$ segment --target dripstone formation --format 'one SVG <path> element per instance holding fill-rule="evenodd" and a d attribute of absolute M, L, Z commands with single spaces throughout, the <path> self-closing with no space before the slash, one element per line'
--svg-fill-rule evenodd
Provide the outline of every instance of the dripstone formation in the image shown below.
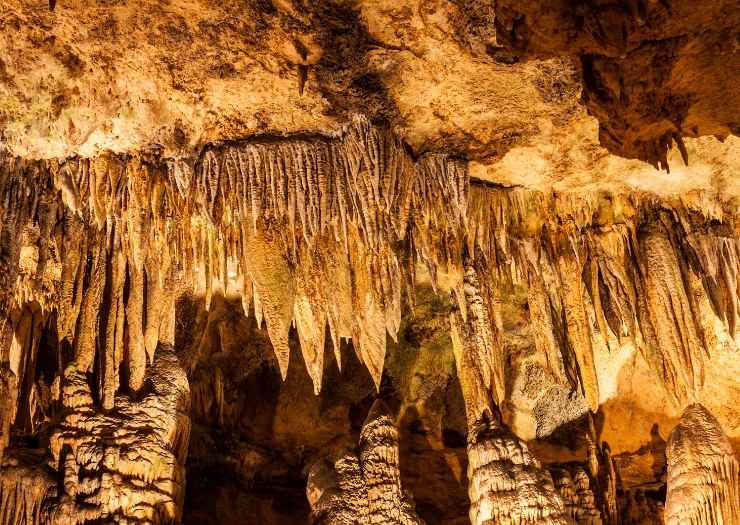
<path fill-rule="evenodd" d="M 367 1 L 161 2 L 35 4 L 10 0 L 0 10 L 0 525 L 156 524 L 477 525 L 740 525 L 740 156 L 737 75 L 740 9 L 731 2 L 593 2 Z"/>

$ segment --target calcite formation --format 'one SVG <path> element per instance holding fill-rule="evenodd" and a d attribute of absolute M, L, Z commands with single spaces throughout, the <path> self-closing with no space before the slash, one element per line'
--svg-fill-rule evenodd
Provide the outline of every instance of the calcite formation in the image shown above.
<path fill-rule="evenodd" d="M 0 8 L 0 525 L 109 523 L 410 524 L 734 524 L 740 522 L 737 452 L 740 436 L 740 174 L 738 83 L 740 10 L 732 1 L 342 0 L 123 2 L 6 0 Z"/>
<path fill-rule="evenodd" d="M 740 466 L 727 439 L 715 418 L 701 404 L 694 404 L 686 408 L 677 427 L 672 431 L 668 441 L 666 453 L 668 463 L 667 495 L 665 513 L 666 524 L 706 524 L 737 523 L 740 519 Z"/>
<path fill-rule="evenodd" d="M 472 469 L 477 485 L 490 476 L 485 465 L 508 459 L 488 456 L 491 440 L 512 440 L 510 454 L 523 458 L 524 486 L 542 486 L 546 478 L 513 437 L 499 437 L 500 422 L 488 412 L 507 400 L 506 365 L 502 331 L 500 290 L 525 284 L 535 349 L 545 357 L 546 373 L 596 412 L 607 397 L 600 389 L 597 361 L 602 353 L 626 344 L 638 348 L 677 406 L 702 397 L 707 360 L 735 351 L 738 326 L 738 262 L 740 247 L 733 203 L 705 197 L 672 202 L 634 195 L 591 194 L 585 201 L 572 196 L 494 187 L 471 180 L 464 161 L 434 154 L 414 159 L 391 131 L 359 117 L 339 135 L 257 140 L 209 147 L 196 159 L 114 156 L 53 162 L 5 158 L 2 170 L 4 275 L 6 389 L 18 398 L 16 420 L 31 431 L 57 401 L 69 409 L 76 406 L 75 384 L 82 389 L 84 374 L 94 374 L 93 396 L 80 404 L 104 411 L 118 410 L 117 393 L 141 394 L 157 345 L 174 343 L 176 296 L 186 290 L 204 295 L 207 310 L 214 294 L 240 294 L 244 311 L 266 327 L 283 379 L 289 367 L 289 331 L 295 325 L 306 368 L 318 395 L 322 386 L 326 325 L 337 364 L 341 367 L 340 341 L 348 338 L 378 389 L 382 381 L 387 335 L 397 340 L 404 304 L 412 305 L 418 270 L 422 267 L 436 289 L 455 296 L 460 314 L 453 317 L 452 334 L 470 424 Z M 34 371 L 42 335 L 50 328 L 64 366 L 37 381 Z M 531 515 L 561 516 L 563 503 L 548 503 Z M 475 510 L 484 502 L 486 491 L 471 493 Z"/>
<path fill-rule="evenodd" d="M 324 458 L 312 466 L 308 480 L 307 495 L 312 508 L 315 523 L 325 525 L 358 524 L 363 523 L 383 525 L 424 525 L 423 521 L 417 516 L 413 506 L 413 500 L 403 491 L 400 477 L 399 462 L 398 432 L 383 402 L 379 400 L 374 403 L 363 426 L 359 447 L 359 457 L 351 452 L 343 454 L 332 463 Z"/>

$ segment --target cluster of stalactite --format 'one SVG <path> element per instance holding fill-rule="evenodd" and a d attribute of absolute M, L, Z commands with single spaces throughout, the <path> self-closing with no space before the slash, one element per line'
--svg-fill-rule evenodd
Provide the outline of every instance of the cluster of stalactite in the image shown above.
<path fill-rule="evenodd" d="M 5 156 L 0 163 L 0 394 L 8 409 L 0 414 L 0 455 L 12 425 L 31 431 L 58 408 L 75 408 L 83 375 L 92 386 L 81 403 L 99 428 L 111 428 L 108 413 L 120 413 L 127 400 L 144 396 L 147 367 L 157 360 L 156 348 L 173 343 L 176 299 L 185 290 L 203 294 L 208 308 L 215 293 L 240 293 L 244 309 L 266 327 L 283 378 L 289 363 L 288 333 L 294 325 L 315 391 L 321 390 L 326 327 L 341 367 L 340 341 L 348 338 L 378 387 L 383 370 L 387 335 L 397 338 L 404 306 L 413 307 L 416 270 L 425 267 L 436 290 L 450 289 L 460 305 L 450 324 L 471 431 L 471 496 L 478 524 L 509 507 L 489 504 L 498 491 L 528 492 L 531 486 L 544 487 L 519 508 L 556 524 L 567 518 L 565 507 L 549 478 L 493 414 L 507 396 L 499 292 L 503 283 L 525 283 L 533 341 L 558 382 L 580 391 L 594 413 L 601 401 L 594 354 L 629 341 L 642 351 L 680 405 L 693 398 L 702 385 L 705 354 L 719 344 L 738 344 L 740 233 L 730 206 L 703 195 L 689 201 L 607 193 L 562 194 L 498 187 L 470 180 L 465 162 L 435 154 L 416 159 L 390 130 L 358 118 L 337 136 L 259 137 L 249 141 L 208 146 L 195 160 L 167 160 L 145 155 L 30 162 Z M 514 463 L 522 476 L 498 486 L 492 473 Z M 492 444 L 505 443 L 504 453 Z"/>
<path fill-rule="evenodd" d="M 349 451 L 334 459 L 323 459 L 316 462 L 310 469 L 307 490 L 307 496 L 312 508 L 313 521 L 318 525 L 348 525 L 357 524 L 392 525 L 424 525 L 423 521 L 416 514 L 411 496 L 403 491 L 400 478 L 398 432 L 383 401 L 376 400 L 363 425 L 360 437 L 359 455 Z"/>
<path fill-rule="evenodd" d="M 527 191 L 489 192 L 488 198 L 474 198 L 467 223 L 476 229 L 475 243 L 495 275 L 527 282 L 531 325 L 537 349 L 547 356 L 553 375 L 580 387 L 592 411 L 599 406 L 600 395 L 593 354 L 629 341 L 644 352 L 680 405 L 692 399 L 702 384 L 704 355 L 717 342 L 715 319 L 705 313 L 711 312 L 724 323 L 726 340 L 732 344 L 738 333 L 738 263 L 740 252 L 737 224 L 724 210 L 688 203 L 657 201 L 632 195 L 626 198 L 615 195 L 557 196 L 550 198 Z"/>
<path fill-rule="evenodd" d="M 327 325 L 340 366 L 339 341 L 349 338 L 378 385 L 385 357 L 386 335 L 398 336 L 403 300 L 413 307 L 413 282 L 418 265 L 426 266 L 436 286 L 441 271 L 460 297 L 463 256 L 473 260 L 493 289 L 484 306 L 496 347 L 496 283 L 501 280 L 526 282 L 534 340 L 558 380 L 579 389 L 594 412 L 600 401 L 593 352 L 630 340 L 643 350 L 681 403 L 691 399 L 703 380 L 703 352 L 714 343 L 714 322 L 701 309 L 707 305 L 725 325 L 729 341 L 737 336 L 739 301 L 737 272 L 740 248 L 734 216 L 715 202 L 690 204 L 608 194 L 573 195 L 491 187 L 469 179 L 464 161 L 429 155 L 416 161 L 390 131 L 359 119 L 338 136 L 268 138 L 208 147 L 196 161 L 107 156 L 58 162 L 27 162 L 6 157 L 0 169 L 0 234 L 3 310 L 16 313 L 23 304 L 38 303 L 42 313 L 54 311 L 57 339 L 71 345 L 78 368 L 97 372 L 102 406 L 110 410 L 120 387 L 137 392 L 158 341 L 172 340 L 175 298 L 183 288 L 203 291 L 208 306 L 214 291 L 241 293 L 245 309 L 266 325 L 283 376 L 288 368 L 288 332 L 296 327 L 307 368 L 317 391 L 321 389 L 324 345 Z M 11 356 L 20 317 L 11 315 L 2 322 L 2 357 L 23 384 L 18 356 Z M 500 358 L 495 356 L 494 377 L 501 376 Z"/>
<path fill-rule="evenodd" d="M 581 389 L 592 411 L 598 409 L 599 391 L 593 356 L 596 345 L 608 346 L 630 339 L 645 350 L 679 400 L 690 399 L 702 380 L 702 352 L 710 343 L 709 326 L 702 326 L 702 300 L 711 305 L 732 339 L 736 335 L 739 307 L 737 270 L 740 250 L 736 224 L 719 209 L 614 195 L 568 196 L 471 184 L 464 162 L 432 155 L 414 162 L 402 143 L 388 130 L 358 119 L 341 136 L 274 139 L 208 147 L 196 162 L 114 157 L 35 163 L 6 158 L 0 172 L 3 303 L 6 312 L 28 301 L 39 302 L 43 311 L 55 310 L 58 339 L 71 343 L 79 368 L 98 371 L 102 406 L 111 408 L 121 375 L 128 377 L 128 388 L 137 391 L 159 340 L 171 340 L 175 296 L 184 286 L 204 291 L 208 305 L 214 289 L 240 291 L 246 310 L 265 321 L 282 373 L 288 369 L 288 332 L 295 325 L 307 367 L 318 393 L 321 386 L 325 329 L 327 324 L 337 353 L 341 338 L 349 338 L 377 384 L 382 373 L 386 335 L 398 336 L 403 296 L 413 305 L 413 280 L 417 262 L 427 266 L 435 285 L 439 271 L 460 276 L 464 254 L 485 267 L 485 280 L 525 280 L 536 345 L 548 358 L 554 376 Z M 3 320 L 5 349 L 15 327 L 12 320 Z M 486 306 L 495 332 L 495 297 Z"/>
<path fill-rule="evenodd" d="M 667 462 L 667 495 L 665 509 L 665 525 L 714 525 L 740 523 L 740 467 L 728 438 L 713 415 L 700 404 L 691 404 L 684 412 L 679 423 L 669 436 L 666 452 Z"/>

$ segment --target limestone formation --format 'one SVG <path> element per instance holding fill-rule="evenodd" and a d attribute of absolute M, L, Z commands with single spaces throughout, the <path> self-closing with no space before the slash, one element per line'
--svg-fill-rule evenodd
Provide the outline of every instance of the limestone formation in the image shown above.
<path fill-rule="evenodd" d="M 740 521 L 740 467 L 729 442 L 716 419 L 701 404 L 693 404 L 686 408 L 677 427 L 672 431 L 668 441 L 666 452 L 668 464 L 667 494 L 665 512 L 665 524 L 715 524 L 736 523 Z"/>
<path fill-rule="evenodd" d="M 359 524 L 364 523 L 382 525 L 424 525 L 423 521 L 416 515 L 411 497 L 403 491 L 400 477 L 398 432 L 383 402 L 378 399 L 373 405 L 363 426 L 359 446 L 359 457 L 350 451 L 332 462 L 323 459 L 313 465 L 309 474 L 307 493 L 315 523 L 325 525 Z"/>
<path fill-rule="evenodd" d="M 128 2 L 4 0 L 0 9 L 0 525 L 105 523 L 414 524 L 418 525 L 740 523 L 737 453 L 740 443 L 740 161 L 738 86 L 740 10 L 733 0 L 495 0 L 303 0 Z"/>

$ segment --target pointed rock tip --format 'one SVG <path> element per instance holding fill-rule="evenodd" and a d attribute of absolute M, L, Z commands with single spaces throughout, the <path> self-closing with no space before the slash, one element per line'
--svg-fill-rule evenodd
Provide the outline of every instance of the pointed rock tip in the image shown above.
<path fill-rule="evenodd" d="M 378 419 L 384 416 L 391 418 L 390 410 L 388 406 L 381 398 L 377 398 L 372 405 L 364 422 L 362 426 L 366 426 L 368 423 Z"/>

